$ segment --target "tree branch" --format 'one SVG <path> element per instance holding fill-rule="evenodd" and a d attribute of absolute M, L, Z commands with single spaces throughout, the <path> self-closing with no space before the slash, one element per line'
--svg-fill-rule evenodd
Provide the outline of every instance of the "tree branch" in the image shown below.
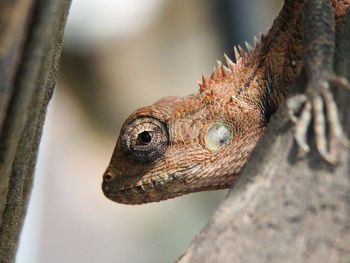
<path fill-rule="evenodd" d="M 348 149 L 341 149 L 341 163 L 335 168 L 329 166 L 322 161 L 315 150 L 304 159 L 297 159 L 292 127 L 288 120 L 286 110 L 283 106 L 273 117 L 266 133 L 260 141 L 230 192 L 227 198 L 218 209 L 208 224 L 193 241 L 185 253 L 178 261 L 182 263 L 189 262 L 267 262 L 271 263 L 292 262 L 350 262 L 350 153 Z M 335 62 L 335 68 L 337 73 L 350 79 L 350 11 L 346 17 L 346 23 L 337 27 L 337 42 Z M 349 138 L 350 124 L 349 91 L 341 90 L 335 90 L 335 95 L 342 119 L 342 124 Z"/>
<path fill-rule="evenodd" d="M 4 14 L 10 10 L 10 15 L 0 20 L 0 29 L 6 28 L 7 32 L 0 40 L 0 81 L 1 85 L 0 108 L 0 237 L 0 256 L 1 262 L 14 262 L 19 235 L 25 214 L 32 184 L 32 178 L 37 156 L 37 151 L 41 136 L 47 105 L 52 95 L 62 44 L 63 31 L 71 0 L 35 0 L 15 1 L 8 0 L 1 4 L 0 14 Z"/>

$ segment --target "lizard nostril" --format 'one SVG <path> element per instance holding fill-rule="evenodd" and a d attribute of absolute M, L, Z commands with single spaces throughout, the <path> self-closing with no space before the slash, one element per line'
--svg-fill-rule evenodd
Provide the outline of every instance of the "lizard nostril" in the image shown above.
<path fill-rule="evenodd" d="M 112 180 L 113 177 L 111 173 L 108 172 L 104 174 L 104 181 L 108 182 Z"/>

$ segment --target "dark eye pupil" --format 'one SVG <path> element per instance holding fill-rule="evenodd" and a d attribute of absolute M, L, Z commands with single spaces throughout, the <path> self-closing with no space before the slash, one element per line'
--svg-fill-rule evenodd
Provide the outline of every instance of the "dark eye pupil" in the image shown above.
<path fill-rule="evenodd" d="M 139 141 L 142 143 L 146 144 L 151 142 L 152 138 L 151 134 L 149 133 L 151 132 L 145 131 L 144 131 L 138 135 Z"/>

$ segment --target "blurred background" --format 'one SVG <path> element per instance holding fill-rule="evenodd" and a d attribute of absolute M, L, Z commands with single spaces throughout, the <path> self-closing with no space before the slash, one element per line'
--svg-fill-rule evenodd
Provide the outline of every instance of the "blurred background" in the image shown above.
<path fill-rule="evenodd" d="M 23 230 L 16 262 L 20 263 L 93 262 L 172 262 L 180 256 L 198 232 L 204 227 L 219 204 L 224 198 L 227 191 L 215 191 L 192 194 L 166 201 L 138 206 L 128 206 L 112 202 L 103 196 L 101 189 L 102 175 L 110 160 L 121 125 L 127 116 L 137 108 L 154 102 L 162 97 L 172 95 L 181 96 L 196 92 L 201 74 L 209 75 L 218 60 L 222 60 L 224 52 L 232 57 L 233 44 L 252 43 L 253 37 L 267 31 L 281 5 L 281 0 L 215 0 L 73 0 L 66 30 L 65 44 L 57 86 L 48 111 L 29 209 Z"/>

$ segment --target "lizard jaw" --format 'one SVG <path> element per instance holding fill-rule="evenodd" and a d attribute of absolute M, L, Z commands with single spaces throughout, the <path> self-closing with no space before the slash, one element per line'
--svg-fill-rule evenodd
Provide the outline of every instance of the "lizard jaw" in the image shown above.
<path fill-rule="evenodd" d="M 213 182 L 213 179 L 208 180 L 204 180 L 200 183 L 192 184 L 192 180 L 196 180 L 196 174 L 199 170 L 199 164 L 189 169 L 186 169 L 172 173 L 161 174 L 152 176 L 148 175 L 132 176 L 123 176 L 115 177 L 112 171 L 107 169 L 104 175 L 104 179 L 102 185 L 102 189 L 106 197 L 111 200 L 119 203 L 128 204 L 141 204 L 153 202 L 157 202 L 194 192 L 223 189 L 229 187 L 232 183 L 234 175 L 227 175 L 225 179 L 217 182 Z M 123 184 L 123 188 L 119 187 Z"/>

